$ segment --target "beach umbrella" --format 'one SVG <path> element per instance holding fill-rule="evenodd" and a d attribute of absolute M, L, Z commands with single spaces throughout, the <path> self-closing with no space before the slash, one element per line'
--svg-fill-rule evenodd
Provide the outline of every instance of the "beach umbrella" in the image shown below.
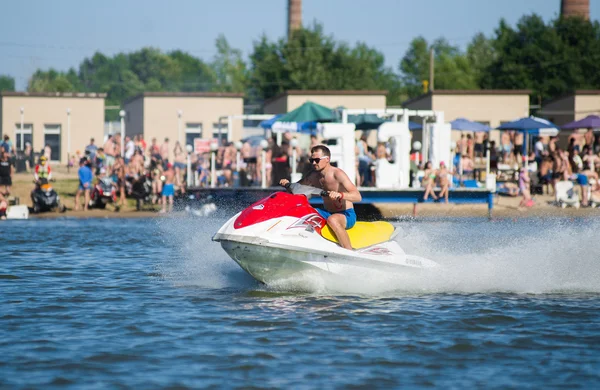
<path fill-rule="evenodd" d="M 600 116 L 594 115 L 589 115 L 585 117 L 585 118 L 565 124 L 560 128 L 565 129 L 588 129 L 586 128 L 600 129 Z"/>
<path fill-rule="evenodd" d="M 422 125 L 412 121 L 409 121 L 409 130 L 421 130 L 423 129 Z"/>
<path fill-rule="evenodd" d="M 471 121 L 467 119 L 463 118 L 458 118 L 450 122 L 452 130 L 467 131 L 476 132 L 488 132 L 492 129 L 490 127 L 484 124 L 477 122 Z"/>
<path fill-rule="evenodd" d="M 355 130 L 371 130 L 376 129 L 382 124 L 387 121 L 384 119 L 379 117 L 375 114 L 360 114 L 358 115 L 348 115 L 348 123 L 352 123 L 355 124 Z"/>
<path fill-rule="evenodd" d="M 310 132 L 317 129 L 317 123 L 322 122 L 333 122 L 336 118 L 332 109 L 313 102 L 307 101 L 296 109 L 285 114 L 280 117 L 272 124 L 272 131 Z"/>
<path fill-rule="evenodd" d="M 505 123 L 496 128 L 499 130 L 514 130 L 523 132 L 526 139 L 523 146 L 523 154 L 525 157 L 525 166 L 527 169 L 528 161 L 528 157 L 527 159 L 529 144 L 529 135 L 544 136 L 557 136 L 559 132 L 558 126 L 551 122 L 545 119 L 533 116 L 518 119 L 511 122 Z"/>
<path fill-rule="evenodd" d="M 535 135 L 542 136 L 546 135 L 551 136 L 557 136 L 559 132 L 558 126 L 551 122 L 545 119 L 533 116 L 529 116 L 505 123 L 496 128 L 499 130 L 514 130 L 523 132 L 527 135 Z"/>
<path fill-rule="evenodd" d="M 277 114 L 279 115 L 275 115 L 271 118 L 260 122 L 259 126 L 266 130 L 269 129 L 271 129 L 273 125 L 283 114 Z"/>

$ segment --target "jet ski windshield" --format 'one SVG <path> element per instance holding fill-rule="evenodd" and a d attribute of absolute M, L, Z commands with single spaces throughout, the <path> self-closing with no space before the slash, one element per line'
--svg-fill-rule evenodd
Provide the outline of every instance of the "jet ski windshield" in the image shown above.
<path fill-rule="evenodd" d="M 305 195 L 308 199 L 312 196 L 327 196 L 327 192 L 321 189 L 310 186 L 304 185 L 297 183 L 291 183 L 286 187 L 290 193 L 297 195 Z"/>

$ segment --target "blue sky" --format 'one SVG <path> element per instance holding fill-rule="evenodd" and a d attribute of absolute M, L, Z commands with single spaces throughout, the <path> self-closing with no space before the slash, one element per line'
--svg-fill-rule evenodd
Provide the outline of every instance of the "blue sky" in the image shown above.
<path fill-rule="evenodd" d="M 99 1 L 65 0 L 17 0 L 3 2 L 0 15 L 0 73 L 15 77 L 18 90 L 24 90 L 28 79 L 35 70 L 53 68 L 63 70 L 78 66 L 82 60 L 97 51 L 110 55 L 135 50 L 145 46 L 157 47 L 165 51 L 181 49 L 209 61 L 214 54 L 214 43 L 217 36 L 223 32 L 231 45 L 242 50 L 246 57 L 251 51 L 253 42 L 264 33 L 273 40 L 285 36 L 287 27 L 287 0 L 107 0 Z M 503 17 L 513 26 L 521 16 L 535 12 L 547 20 L 557 17 L 561 0 L 303 0 L 303 23 L 308 24 L 318 20 L 324 25 L 325 31 L 337 39 L 353 44 L 358 41 L 363 41 L 384 53 L 388 65 L 396 69 L 410 42 L 415 37 L 421 35 L 430 40 L 441 37 L 463 48 L 478 31 L 490 36 Z M 600 7 L 595 0 L 591 0 L 591 18 L 597 21 L 600 16 Z"/>

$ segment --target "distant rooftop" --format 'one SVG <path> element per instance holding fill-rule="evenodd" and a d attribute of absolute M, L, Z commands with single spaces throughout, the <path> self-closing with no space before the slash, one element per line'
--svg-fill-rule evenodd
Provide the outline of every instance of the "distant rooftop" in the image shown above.
<path fill-rule="evenodd" d="M 13 97 L 49 97 L 53 98 L 57 97 L 78 98 L 106 98 L 107 94 L 106 93 L 84 92 L 23 92 L 1 91 L 0 96 Z"/>
<path fill-rule="evenodd" d="M 426 98 L 433 95 L 530 95 L 532 92 L 532 90 L 523 89 L 519 90 L 515 89 L 512 90 L 508 89 L 482 89 L 480 90 L 438 90 L 430 91 L 424 94 L 408 100 L 402 103 L 403 105 L 412 103 L 419 100 Z"/>
<path fill-rule="evenodd" d="M 311 95 L 334 96 L 342 95 L 357 96 L 367 96 L 371 95 L 374 96 L 387 95 L 389 91 L 383 90 L 288 90 L 280 94 L 265 100 L 265 104 L 266 103 L 273 101 L 285 96 L 296 96 Z"/>

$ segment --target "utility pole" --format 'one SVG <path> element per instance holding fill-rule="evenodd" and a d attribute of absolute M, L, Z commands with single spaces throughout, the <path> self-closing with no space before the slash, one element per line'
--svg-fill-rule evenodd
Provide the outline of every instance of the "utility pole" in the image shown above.
<path fill-rule="evenodd" d="M 429 70 L 429 90 L 432 91 L 434 90 L 434 50 L 432 47 L 430 50 Z"/>

